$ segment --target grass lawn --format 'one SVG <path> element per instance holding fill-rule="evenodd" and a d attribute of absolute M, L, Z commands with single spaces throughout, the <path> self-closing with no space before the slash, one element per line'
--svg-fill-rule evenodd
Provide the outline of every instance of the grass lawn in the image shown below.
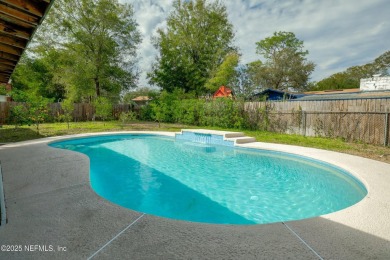
<path fill-rule="evenodd" d="M 117 121 L 109 121 L 107 122 L 84 122 L 70 123 L 69 130 L 66 123 L 48 123 L 40 125 L 40 130 L 38 134 L 35 126 L 25 126 L 16 128 L 10 125 L 3 125 L 0 129 L 0 143 L 7 143 L 34 139 L 53 136 L 92 132 L 113 131 L 150 130 L 148 131 L 179 131 L 184 128 L 206 128 L 204 127 L 198 127 L 176 124 L 163 124 L 159 127 L 158 123 L 150 122 L 135 122 L 123 125 Z M 260 131 L 242 131 L 248 136 L 254 137 L 259 141 L 263 142 L 287 144 L 318 148 L 356 155 L 390 163 L 390 147 L 377 146 L 365 144 L 346 142 L 340 139 L 333 139 L 317 137 L 308 137 L 297 135 L 291 135 Z M 207 129 L 222 130 L 227 130 L 238 131 L 236 130 L 212 127 Z"/>

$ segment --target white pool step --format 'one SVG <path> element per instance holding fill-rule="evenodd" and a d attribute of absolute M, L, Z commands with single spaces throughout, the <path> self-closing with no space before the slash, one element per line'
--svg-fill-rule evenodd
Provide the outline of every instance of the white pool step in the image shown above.
<path fill-rule="evenodd" d="M 222 131 L 203 129 L 182 129 L 181 132 L 176 134 L 179 135 L 183 134 L 183 132 L 191 132 L 201 134 L 218 135 L 223 136 L 223 140 L 228 141 L 234 142 L 235 146 L 237 144 L 245 144 L 249 143 L 256 142 L 256 139 L 253 137 L 248 137 L 243 134 L 245 133 L 240 132 Z"/>
<path fill-rule="evenodd" d="M 244 144 L 249 143 L 256 142 L 256 139 L 253 137 L 248 137 L 245 136 L 241 137 L 231 138 L 227 138 L 224 140 L 232 141 L 236 144 Z"/>
<path fill-rule="evenodd" d="M 244 133 L 240 132 L 227 132 L 224 134 L 224 138 L 226 139 L 231 138 L 238 138 L 245 137 Z"/>

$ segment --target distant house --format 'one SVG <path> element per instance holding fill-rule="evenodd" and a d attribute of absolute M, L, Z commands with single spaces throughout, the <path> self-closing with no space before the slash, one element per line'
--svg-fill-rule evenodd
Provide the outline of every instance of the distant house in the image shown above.
<path fill-rule="evenodd" d="M 293 93 L 283 91 L 272 89 L 266 89 L 250 97 L 250 100 L 254 101 L 267 100 L 275 101 L 282 100 L 287 100 L 296 99 L 303 96 L 303 94 Z"/>
<path fill-rule="evenodd" d="M 213 94 L 213 98 L 227 97 L 232 98 L 233 96 L 233 92 L 230 88 L 223 86 L 222 86 Z"/>
<path fill-rule="evenodd" d="M 137 106 L 142 106 L 146 105 L 150 100 L 151 102 L 151 98 L 147 96 L 139 96 L 131 100 L 135 102 Z"/>
<path fill-rule="evenodd" d="M 361 79 L 360 82 L 360 90 L 363 91 L 379 91 L 390 90 L 390 77 L 381 77 L 381 75 L 379 74 L 375 74 L 377 75 L 374 75 L 370 78 Z"/>

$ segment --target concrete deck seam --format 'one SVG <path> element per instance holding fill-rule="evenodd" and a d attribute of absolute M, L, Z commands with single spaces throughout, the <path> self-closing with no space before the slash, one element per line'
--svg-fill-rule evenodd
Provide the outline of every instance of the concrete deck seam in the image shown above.
<path fill-rule="evenodd" d="M 89 260 L 93 258 L 95 256 L 107 246 L 111 243 L 123 233 L 127 230 L 132 226 L 146 214 L 144 213 L 135 220 L 131 223 L 124 229 L 120 232 L 104 245 L 94 253 L 88 258 L 87 259 Z"/>
<path fill-rule="evenodd" d="M 318 253 L 303 240 L 297 233 L 293 230 L 284 222 L 281 223 L 293 234 L 311 251 L 316 255 L 319 259 L 324 260 Z"/>
<path fill-rule="evenodd" d="M 4 227 L 7 221 L 6 215 L 5 198 L 3 184 L 3 179 L 1 167 L 1 161 L 0 164 L 0 204 L 1 210 L 0 208 L 1 214 L 0 223 L 0 227 Z"/>
<path fill-rule="evenodd" d="M 19 197 L 15 197 L 17 196 L 7 198 L 7 201 L 16 200 L 21 200 L 27 198 L 32 198 L 32 197 L 41 195 L 45 194 L 62 190 L 79 186 L 82 186 L 87 184 L 90 182 L 82 182 L 84 183 L 75 184 L 67 186 L 52 190 L 36 193 L 27 196 Z"/>

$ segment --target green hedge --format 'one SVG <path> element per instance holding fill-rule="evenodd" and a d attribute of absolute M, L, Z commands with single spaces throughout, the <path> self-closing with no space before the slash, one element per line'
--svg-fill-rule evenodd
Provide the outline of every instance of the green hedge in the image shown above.
<path fill-rule="evenodd" d="M 249 129 L 253 127 L 249 119 L 248 114 L 244 109 L 244 101 L 233 100 L 227 98 L 209 99 L 211 100 L 201 99 L 189 98 L 184 94 L 175 92 L 173 93 L 162 92 L 159 98 L 150 103 L 144 110 L 148 111 L 147 116 L 158 122 L 175 123 L 180 123 L 189 125 L 204 126 L 214 126 L 228 128 L 245 129 Z M 150 118 L 143 117 L 141 112 L 140 119 L 147 120 Z"/>

